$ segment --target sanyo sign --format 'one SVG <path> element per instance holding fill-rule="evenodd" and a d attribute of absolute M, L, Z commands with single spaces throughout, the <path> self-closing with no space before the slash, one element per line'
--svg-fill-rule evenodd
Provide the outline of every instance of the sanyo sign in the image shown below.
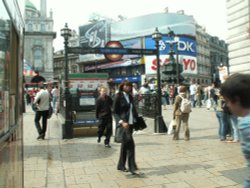
<path fill-rule="evenodd" d="M 179 36 L 178 47 L 178 57 L 179 61 L 183 66 L 183 73 L 193 74 L 197 74 L 197 70 L 196 49 L 196 42 L 194 38 L 193 37 L 181 36 L 180 38 Z M 177 45 L 176 46 L 177 41 L 173 41 L 170 37 L 164 36 L 163 37 L 159 44 L 160 44 L 160 65 L 162 66 L 168 63 L 169 61 L 169 57 L 168 53 L 170 52 L 170 45 L 172 42 L 173 48 L 173 49 L 176 53 L 176 49 Z M 145 59 L 146 74 L 155 74 L 157 69 L 156 62 L 156 57 L 152 56 L 146 56 Z M 146 38 L 145 43 L 145 47 L 150 49 L 155 48 L 155 42 L 150 38 Z M 176 55 L 175 54 L 175 59 L 177 59 Z"/>

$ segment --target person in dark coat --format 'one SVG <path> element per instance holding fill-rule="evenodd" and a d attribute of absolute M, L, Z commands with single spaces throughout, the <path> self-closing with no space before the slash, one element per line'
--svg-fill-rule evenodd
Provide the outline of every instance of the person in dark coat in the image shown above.
<path fill-rule="evenodd" d="M 99 143 L 101 142 L 101 138 L 103 135 L 106 128 L 106 133 L 105 135 L 106 137 L 104 141 L 105 147 L 111 147 L 110 144 L 110 138 L 112 134 L 112 109 L 113 101 L 110 96 L 107 95 L 107 88 L 105 87 L 101 87 L 100 90 L 100 94 L 96 102 L 96 118 L 99 120 L 98 125 L 98 138 L 97 142 Z"/>
<path fill-rule="evenodd" d="M 121 143 L 120 154 L 117 169 L 125 172 L 129 171 L 134 175 L 138 174 L 134 171 L 138 170 L 135 160 L 135 145 L 133 137 L 133 131 L 138 115 L 138 114 L 135 107 L 134 102 L 132 95 L 132 83 L 128 82 L 129 81 L 125 81 L 120 85 L 119 90 L 120 91 L 116 94 L 114 104 L 114 115 L 118 126 L 122 126 L 123 127 L 125 136 L 123 136 Z M 127 158 L 128 158 L 128 171 L 125 166 Z"/>
<path fill-rule="evenodd" d="M 39 83 L 46 82 L 46 79 L 42 76 L 40 75 L 39 71 L 35 71 L 36 74 L 33 78 L 32 76 L 31 83 Z"/>

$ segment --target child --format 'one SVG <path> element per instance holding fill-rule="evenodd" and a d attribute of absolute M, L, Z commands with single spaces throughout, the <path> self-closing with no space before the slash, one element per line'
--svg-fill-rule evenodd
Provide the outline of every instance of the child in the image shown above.
<path fill-rule="evenodd" d="M 242 152 L 247 162 L 248 168 L 248 175 L 245 181 L 245 185 L 244 186 L 245 188 L 249 188 L 250 186 L 250 131 L 250 74 L 241 74 L 237 73 L 232 75 L 222 84 L 221 89 L 221 94 L 224 98 L 227 106 L 232 114 L 236 115 L 237 116 L 242 117 L 238 125 L 239 127 L 241 146 Z"/>

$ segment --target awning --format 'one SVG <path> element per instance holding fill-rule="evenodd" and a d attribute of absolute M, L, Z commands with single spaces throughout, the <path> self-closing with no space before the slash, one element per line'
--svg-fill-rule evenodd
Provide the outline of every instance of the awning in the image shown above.
<path fill-rule="evenodd" d="M 104 63 L 100 64 L 87 66 L 84 67 L 85 71 L 88 71 L 98 69 L 107 69 L 121 67 L 133 66 L 137 66 L 141 64 L 143 64 L 142 58 L 138 59 L 130 59 L 124 60 L 113 62 L 102 64 Z"/>

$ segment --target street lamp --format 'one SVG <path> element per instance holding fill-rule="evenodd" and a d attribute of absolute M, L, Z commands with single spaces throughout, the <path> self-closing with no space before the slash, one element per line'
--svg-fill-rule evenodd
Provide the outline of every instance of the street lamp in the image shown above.
<path fill-rule="evenodd" d="M 65 102 L 65 124 L 61 127 L 63 127 L 63 139 L 68 139 L 73 138 L 73 130 L 71 118 L 71 108 L 70 106 L 71 104 L 69 100 L 70 98 L 68 78 L 68 40 L 70 36 L 71 38 L 71 29 L 69 29 L 67 23 L 65 23 L 65 27 L 62 29 L 61 30 L 61 35 L 64 39 L 64 61 L 65 63 L 64 76 Z"/>
<path fill-rule="evenodd" d="M 157 114 L 155 120 L 155 125 L 154 130 L 155 128 L 155 133 L 160 133 L 167 132 L 167 128 L 164 121 L 162 116 L 161 99 L 162 94 L 161 93 L 161 85 L 160 70 L 160 66 L 159 49 L 159 43 L 162 38 L 162 34 L 159 31 L 157 27 L 156 27 L 155 32 L 152 34 L 152 38 L 155 42 L 156 49 L 157 51 L 156 55 L 157 67 L 157 91 L 158 105 Z"/>

